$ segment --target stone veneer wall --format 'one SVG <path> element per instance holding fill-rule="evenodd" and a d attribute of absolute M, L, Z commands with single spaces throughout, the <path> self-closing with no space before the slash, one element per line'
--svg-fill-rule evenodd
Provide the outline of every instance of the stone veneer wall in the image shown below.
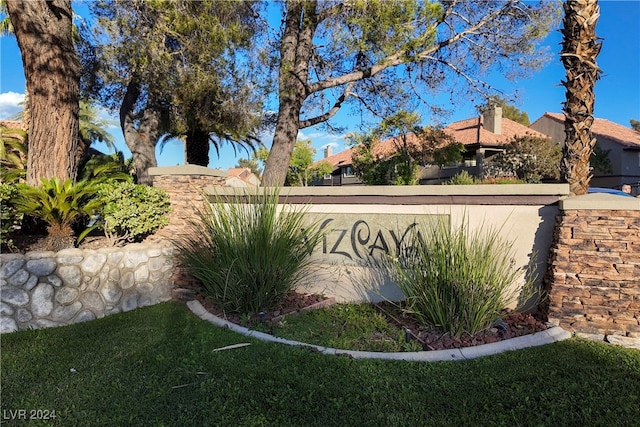
<path fill-rule="evenodd" d="M 152 178 L 153 186 L 164 189 L 169 194 L 172 211 L 169 224 L 152 236 L 149 240 L 166 239 L 182 239 L 187 233 L 189 221 L 196 215 L 196 210 L 203 207 L 203 192 L 206 187 L 225 185 L 227 173 L 220 170 L 193 165 L 185 165 L 181 166 L 149 168 L 149 174 Z"/>
<path fill-rule="evenodd" d="M 619 344 L 636 346 L 640 345 L 640 200 L 601 194 L 591 194 L 561 201 L 560 205 L 561 213 L 557 219 L 554 243 L 551 249 L 547 282 L 549 292 L 549 321 L 566 329 L 589 337 Z"/>
<path fill-rule="evenodd" d="M 95 250 L 67 249 L 57 252 L 33 252 L 26 254 L 0 254 L 0 332 L 12 332 L 18 330 L 59 326 L 100 318 L 108 315 L 154 304 L 171 299 L 173 264 L 173 250 L 169 245 L 155 244 L 134 244 L 119 248 L 106 248 Z"/>

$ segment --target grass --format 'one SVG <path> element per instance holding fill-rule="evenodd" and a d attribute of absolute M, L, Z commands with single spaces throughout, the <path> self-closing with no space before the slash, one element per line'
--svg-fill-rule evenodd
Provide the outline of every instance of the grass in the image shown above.
<path fill-rule="evenodd" d="M 180 303 L 170 302 L 86 323 L 58 328 L 1 335 L 1 416 L 8 417 L 11 410 L 56 410 L 56 419 L 45 422 L 4 421 L 9 425 L 112 426 L 197 426 L 208 425 L 233 426 L 389 426 L 412 425 L 436 426 L 483 425 L 637 425 L 640 415 L 640 351 L 576 339 L 464 362 L 420 363 L 358 360 L 322 355 L 309 350 L 258 341 L 212 326 L 193 315 Z M 247 342 L 251 346 L 215 352 L 215 348 Z"/>
<path fill-rule="evenodd" d="M 280 322 L 272 324 L 268 332 L 274 335 L 292 340 L 334 348 L 363 351 L 399 352 L 404 350 L 404 332 L 401 328 L 391 325 L 385 317 L 376 311 L 371 304 L 338 304 L 330 307 L 314 310 L 287 316 Z"/>

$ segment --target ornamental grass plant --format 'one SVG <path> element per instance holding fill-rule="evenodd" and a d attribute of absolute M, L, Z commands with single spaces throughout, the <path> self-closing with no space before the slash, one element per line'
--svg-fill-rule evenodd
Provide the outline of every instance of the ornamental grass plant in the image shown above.
<path fill-rule="evenodd" d="M 420 225 L 395 258 L 390 258 L 385 264 L 406 298 L 406 311 L 416 317 L 421 323 L 458 337 L 465 333 L 472 335 L 488 328 L 499 319 L 509 305 L 518 302 L 517 310 L 535 295 L 535 285 L 529 268 L 515 267 L 513 242 L 500 236 L 501 229 L 481 224 L 476 230 L 471 230 L 465 215 L 460 226 L 454 229 L 448 221 L 433 220 Z"/>
<path fill-rule="evenodd" d="M 308 224 L 305 217 L 308 207 L 295 208 L 290 205 L 279 206 L 279 191 L 265 189 L 261 190 L 247 190 L 245 194 L 236 194 L 227 198 L 217 194 L 198 215 L 197 220 L 192 222 L 189 237 L 176 242 L 180 261 L 183 267 L 202 283 L 206 295 L 216 304 L 226 311 L 251 314 L 270 309 L 283 300 L 287 293 L 302 284 L 311 267 L 310 257 L 312 249 L 322 240 L 322 232 L 316 223 Z"/>

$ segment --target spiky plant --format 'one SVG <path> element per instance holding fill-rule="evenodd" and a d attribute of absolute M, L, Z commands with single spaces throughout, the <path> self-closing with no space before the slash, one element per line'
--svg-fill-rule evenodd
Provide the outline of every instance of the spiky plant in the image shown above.
<path fill-rule="evenodd" d="M 69 179 L 63 182 L 57 176 L 47 180 L 41 178 L 41 186 L 22 184 L 18 185 L 19 196 L 15 204 L 17 209 L 23 213 L 40 219 L 46 222 L 48 234 L 46 244 L 48 250 L 59 250 L 74 245 L 75 240 L 72 226 L 83 217 L 89 215 L 102 204 L 95 196 L 97 189 L 97 184 L 90 181 L 82 181 L 75 183 Z M 81 233 L 78 239 L 79 241 L 87 234 Z"/>
<path fill-rule="evenodd" d="M 278 192 L 266 189 L 247 192 L 246 196 L 239 194 L 227 200 L 218 195 L 207 207 L 193 224 L 189 238 L 176 241 L 179 259 L 184 267 L 203 284 L 207 295 L 216 303 L 228 311 L 248 314 L 272 308 L 306 279 L 311 265 L 310 256 L 312 249 L 321 241 L 323 234 L 317 224 L 308 224 L 305 218 L 306 209 L 284 205 L 280 209 Z"/>

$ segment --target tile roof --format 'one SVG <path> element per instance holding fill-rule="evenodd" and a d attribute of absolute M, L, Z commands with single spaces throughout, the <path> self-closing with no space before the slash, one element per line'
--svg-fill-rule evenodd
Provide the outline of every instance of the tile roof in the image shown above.
<path fill-rule="evenodd" d="M 334 169 L 343 166 L 352 165 L 352 157 L 355 147 L 350 148 L 317 161 L 313 164 L 317 164 L 322 161 L 327 161 L 333 165 Z M 397 151 L 395 143 L 399 138 L 390 138 L 381 142 L 375 147 L 374 154 L 379 157 L 385 157 L 391 155 Z M 416 138 L 414 134 L 407 135 L 407 144 L 411 144 L 415 142 Z"/>
<path fill-rule="evenodd" d="M 506 145 L 512 141 L 514 137 L 529 135 L 534 137 L 545 138 L 549 137 L 512 120 L 502 117 L 502 135 L 495 134 L 485 129 L 483 116 L 480 116 L 455 122 L 443 129 L 448 134 L 452 136 L 456 141 L 466 145 L 480 144 L 484 146 L 501 146 Z M 321 161 L 328 161 L 336 168 L 342 166 L 351 165 L 352 161 L 353 147 L 316 162 L 316 164 Z M 396 151 L 394 142 L 397 140 L 392 138 L 382 141 L 376 148 L 375 154 L 383 157 Z M 408 139 L 409 144 L 414 141 L 415 136 L 411 134 Z"/>
<path fill-rule="evenodd" d="M 259 185 L 259 178 L 248 168 L 229 168 L 227 171 L 227 180 L 233 179 L 237 179 L 251 185 Z"/>
<path fill-rule="evenodd" d="M 628 148 L 640 148 L 640 132 L 634 130 L 634 129 L 603 119 L 595 118 L 591 130 L 594 135 L 604 137 L 610 139 L 615 142 Z M 548 117 L 560 123 L 564 124 L 565 117 L 564 114 L 557 113 L 545 112 L 543 116 L 539 118 L 536 122 L 544 117 Z"/>
<path fill-rule="evenodd" d="M 484 118 L 480 116 L 455 122 L 447 126 L 444 131 L 450 135 L 457 141 L 465 145 L 470 145 L 480 143 L 481 145 L 500 146 L 509 144 L 515 137 L 519 137 L 527 135 L 535 137 L 547 139 L 549 137 L 528 127 L 502 116 L 502 134 L 496 134 L 485 129 L 484 124 Z"/>

